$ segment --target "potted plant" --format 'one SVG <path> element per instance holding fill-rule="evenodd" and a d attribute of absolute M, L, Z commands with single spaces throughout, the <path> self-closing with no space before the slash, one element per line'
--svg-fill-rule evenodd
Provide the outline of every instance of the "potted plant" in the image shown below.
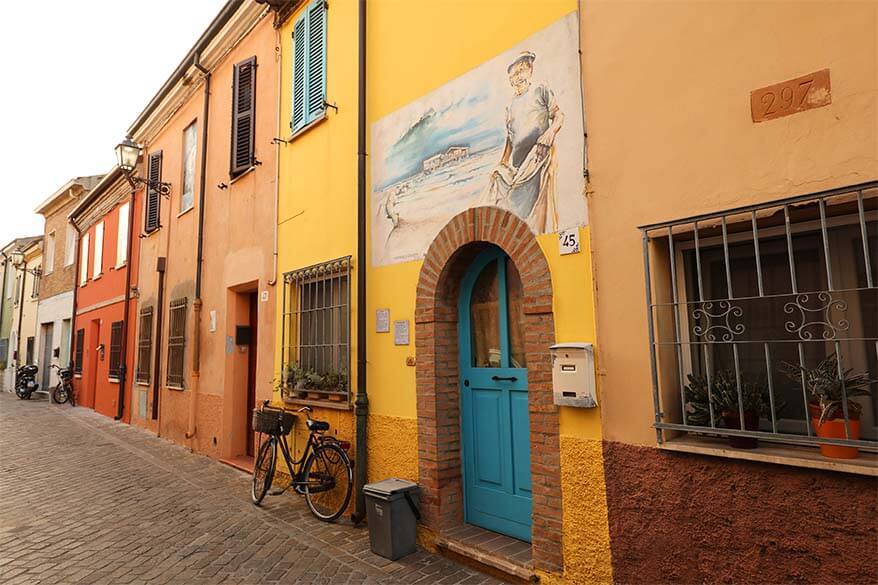
<path fill-rule="evenodd" d="M 709 386 L 707 377 L 695 374 L 688 374 L 689 383 L 684 389 L 686 403 L 687 423 L 700 426 L 711 426 L 710 409 L 712 404 L 714 416 L 725 428 L 741 430 L 738 383 L 734 373 L 729 370 L 721 370 L 714 373 L 711 377 Z M 740 382 L 744 416 L 744 430 L 759 431 L 759 418 L 770 413 L 770 400 L 766 384 L 761 381 L 751 381 L 741 376 Z M 750 449 L 758 447 L 758 439 L 754 437 L 728 436 L 729 445 L 736 448 Z"/>
<path fill-rule="evenodd" d="M 329 371 L 322 374 L 313 369 L 305 369 L 295 363 L 288 363 L 285 369 L 284 382 L 282 386 L 282 393 L 288 397 L 319 399 L 327 397 L 333 400 L 343 399 L 344 395 L 339 393 L 346 390 L 347 377 L 344 372 Z"/>
<path fill-rule="evenodd" d="M 780 363 L 780 371 L 795 382 L 801 382 L 803 378 L 809 396 L 808 409 L 812 427 L 818 437 L 826 438 L 859 440 L 860 436 L 860 416 L 863 405 L 851 399 L 858 396 L 871 396 L 868 386 L 876 381 L 869 378 L 869 372 L 853 373 L 853 369 L 840 371 L 837 354 L 833 353 L 821 361 L 816 367 L 809 369 L 793 363 L 785 362 Z M 859 457 L 858 448 L 826 444 L 820 444 L 820 452 L 824 457 L 850 459 Z M 844 419 L 845 397 L 848 415 L 847 426 Z M 846 425 L 849 431 L 849 437 L 846 431 Z"/>

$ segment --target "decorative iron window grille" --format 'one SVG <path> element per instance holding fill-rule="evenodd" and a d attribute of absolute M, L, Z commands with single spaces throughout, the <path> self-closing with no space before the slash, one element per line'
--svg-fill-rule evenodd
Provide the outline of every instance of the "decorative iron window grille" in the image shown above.
<path fill-rule="evenodd" d="M 747 437 L 792 444 L 848 446 L 878 452 L 878 294 L 878 182 L 863 184 L 642 227 L 656 433 L 659 442 L 666 440 L 668 431 L 732 437 Z M 843 419 L 844 438 L 817 438 L 820 416 L 831 413 L 816 407 L 814 372 L 822 364 L 825 379 L 835 379 L 836 398 L 830 418 Z M 849 371 L 862 375 L 859 380 L 842 374 Z"/>
<path fill-rule="evenodd" d="M 120 378 L 121 355 L 123 324 L 122 320 L 111 323 L 111 334 L 109 356 L 109 362 L 108 375 L 110 379 L 117 380 Z"/>
<path fill-rule="evenodd" d="M 140 310 L 140 324 L 138 338 L 138 358 L 136 376 L 136 382 L 147 384 L 150 382 L 151 370 L 152 339 L 153 321 L 153 307 L 146 307 Z"/>
<path fill-rule="evenodd" d="M 80 375 L 82 374 L 83 362 L 85 329 L 78 329 L 76 332 L 74 354 L 74 373 Z"/>
<path fill-rule="evenodd" d="M 184 388 L 184 365 L 186 322 L 187 299 L 185 298 L 171 300 L 169 307 L 168 365 L 167 380 L 168 387 Z"/>
<path fill-rule="evenodd" d="M 327 400 L 341 402 L 349 400 L 350 362 L 350 276 L 351 260 L 349 256 L 285 273 L 284 277 L 282 339 L 282 372 L 284 395 L 286 399 Z"/>

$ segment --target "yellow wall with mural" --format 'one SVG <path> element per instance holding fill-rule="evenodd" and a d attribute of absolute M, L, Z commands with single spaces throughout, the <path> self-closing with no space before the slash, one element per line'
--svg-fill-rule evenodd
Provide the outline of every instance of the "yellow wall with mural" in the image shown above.
<path fill-rule="evenodd" d="M 356 271 L 363 263 L 356 257 L 357 5 L 353 2 L 336 2 L 327 9 L 327 101 L 338 106 L 310 128 L 291 137 L 292 31 L 297 15 L 309 5 L 302 5 L 278 30 L 282 59 L 280 135 L 289 141 L 279 147 L 279 274 L 346 255 L 354 255 L 351 279 L 352 364 L 356 363 Z M 547 0 L 543 2 L 449 3 L 436 0 L 408 3 L 374 0 L 368 3 L 367 126 L 474 68 L 576 10 L 576 0 Z M 368 349 L 367 384 L 371 406 L 368 427 L 370 481 L 394 476 L 418 480 L 418 452 L 415 371 L 406 358 L 415 358 L 414 341 L 415 292 L 421 266 L 420 260 L 368 267 L 366 320 Z M 564 504 L 565 579 L 570 582 L 605 582 L 611 576 L 602 459 L 599 409 L 565 408 L 561 408 L 561 452 Z M 556 341 L 595 341 L 595 328 L 589 228 L 580 228 L 582 253 L 561 257 L 556 234 L 543 234 L 537 238 L 550 266 L 553 282 Z M 408 320 L 411 327 L 410 345 L 395 346 L 393 334 L 375 332 L 375 311 L 380 308 L 390 309 L 390 321 Z M 315 408 L 314 417 L 328 419 L 340 437 L 353 438 L 353 412 Z M 282 296 L 278 294 L 277 348 L 281 348 Z M 277 371 L 280 376 L 281 355 L 278 351 Z M 349 385 L 356 387 L 354 371 Z"/>
<path fill-rule="evenodd" d="M 515 2 L 450 3 L 435 0 L 412 3 L 372 1 L 368 6 L 368 126 L 474 68 L 577 9 L 575 0 L 548 0 L 539 3 Z M 422 261 L 413 261 L 380 266 L 370 265 L 367 287 L 369 430 L 370 449 L 369 480 L 395 476 L 417 479 L 418 451 L 415 368 L 406 365 L 406 358 L 415 357 L 414 340 L 415 293 Z M 610 582 L 611 576 L 599 409 L 560 408 L 564 514 L 565 581 L 569 582 Z M 556 234 L 544 234 L 537 238 L 552 272 L 556 342 L 595 341 L 594 295 L 590 257 L 590 229 L 580 229 L 582 253 L 560 256 Z M 389 308 L 391 321 L 408 320 L 412 325 L 411 345 L 395 346 L 393 332 L 375 333 L 375 311 Z M 370 157 L 379 156 L 370 146 Z"/>

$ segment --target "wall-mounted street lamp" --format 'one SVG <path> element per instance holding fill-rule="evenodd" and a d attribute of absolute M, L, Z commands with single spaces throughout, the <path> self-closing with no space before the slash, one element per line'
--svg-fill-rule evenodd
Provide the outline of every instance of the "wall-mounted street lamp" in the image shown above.
<path fill-rule="evenodd" d="M 115 147 L 117 158 L 117 164 L 133 187 L 145 186 L 150 190 L 156 191 L 165 197 L 169 196 L 171 187 L 170 183 L 155 181 L 136 176 L 133 173 L 139 160 L 142 155 L 143 149 L 129 137 L 127 137 Z"/>
<path fill-rule="evenodd" d="M 41 276 L 42 273 L 40 268 L 29 269 L 26 266 L 24 251 L 16 250 L 10 256 L 14 268 L 21 271 L 31 274 L 37 277 Z"/>

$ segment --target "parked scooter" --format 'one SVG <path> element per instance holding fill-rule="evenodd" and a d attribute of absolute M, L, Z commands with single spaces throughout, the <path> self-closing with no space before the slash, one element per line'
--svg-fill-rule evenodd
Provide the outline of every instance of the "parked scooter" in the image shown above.
<path fill-rule="evenodd" d="M 23 400 L 31 399 L 31 395 L 39 389 L 39 384 L 36 380 L 38 369 L 37 365 L 28 364 L 19 367 L 16 371 L 15 380 L 15 392 L 18 397 Z"/>
<path fill-rule="evenodd" d="M 72 386 L 73 371 L 72 367 L 65 368 L 61 368 L 53 363 L 52 367 L 58 369 L 59 381 L 53 392 L 53 398 L 56 403 L 63 404 L 69 400 L 71 406 L 75 406 L 75 398 L 73 384 Z"/>

